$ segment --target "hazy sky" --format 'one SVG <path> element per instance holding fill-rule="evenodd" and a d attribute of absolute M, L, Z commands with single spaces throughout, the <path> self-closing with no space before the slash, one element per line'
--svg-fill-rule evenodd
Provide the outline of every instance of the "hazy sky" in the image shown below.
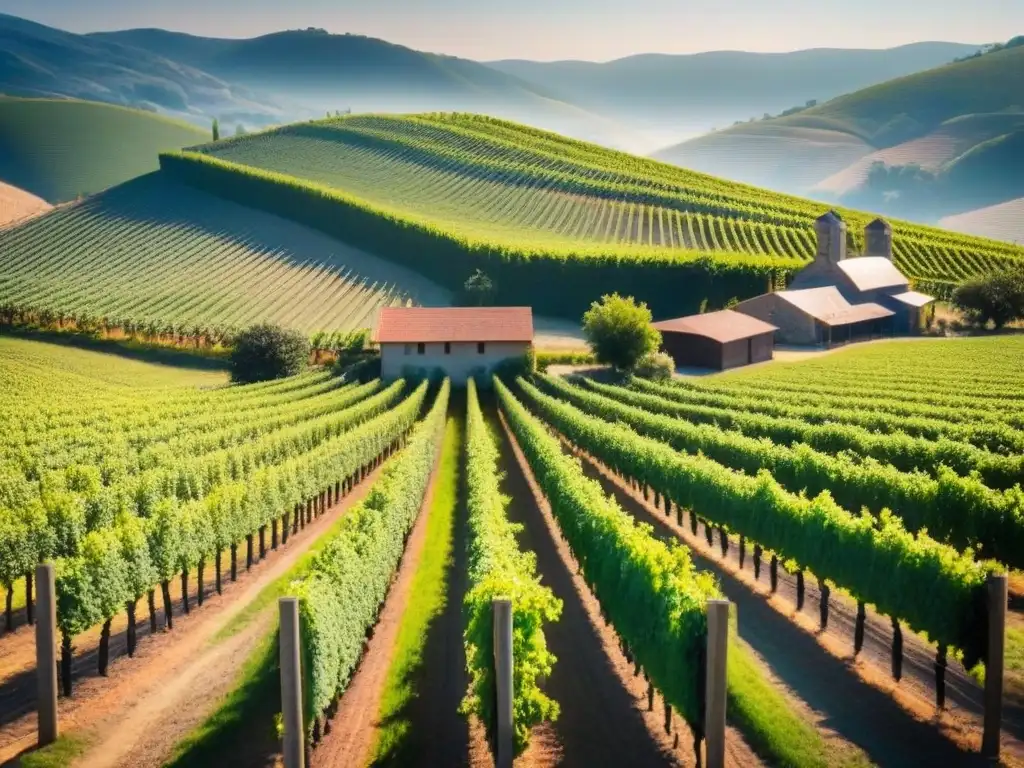
<path fill-rule="evenodd" d="M 979 43 L 1003 40 L 1024 32 L 1024 0 L 717 0 L 0 0 L 0 11 L 77 32 L 143 27 L 159 27 L 213 36 L 246 37 L 282 29 L 312 26 L 378 37 L 415 48 L 485 60 L 507 58 L 606 60 L 641 52 L 684 53 L 711 50 L 785 51 L 813 47 L 887 47 L 926 39 Z"/>

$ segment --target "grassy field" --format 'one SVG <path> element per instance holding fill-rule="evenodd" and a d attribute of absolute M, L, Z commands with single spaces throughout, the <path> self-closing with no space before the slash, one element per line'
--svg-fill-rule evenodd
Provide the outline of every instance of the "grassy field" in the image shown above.
<path fill-rule="evenodd" d="M 71 317 L 84 314 L 120 325 L 242 327 L 257 321 L 273 321 L 302 331 L 339 330 L 373 326 L 378 308 L 411 300 L 426 305 L 448 304 L 449 294 L 411 271 L 369 255 L 293 223 L 176 185 L 157 173 L 133 181 L 0 234 L 0 304 L 43 308 Z"/>
<path fill-rule="evenodd" d="M 94 193 L 154 170 L 158 167 L 157 156 L 160 151 L 178 149 L 210 140 L 210 134 L 193 126 L 146 112 L 92 102 L 0 97 L 0 180 L 52 203 L 63 202 Z"/>

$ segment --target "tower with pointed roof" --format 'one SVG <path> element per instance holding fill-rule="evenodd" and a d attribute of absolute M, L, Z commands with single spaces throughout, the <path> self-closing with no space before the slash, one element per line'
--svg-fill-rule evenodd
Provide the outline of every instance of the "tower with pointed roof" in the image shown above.
<path fill-rule="evenodd" d="M 818 246 L 815 261 L 834 266 L 847 257 L 847 225 L 835 211 L 830 210 L 815 221 L 815 228 Z"/>
<path fill-rule="evenodd" d="M 883 219 L 877 218 L 865 227 L 865 256 L 880 256 L 892 261 L 892 227 Z"/>

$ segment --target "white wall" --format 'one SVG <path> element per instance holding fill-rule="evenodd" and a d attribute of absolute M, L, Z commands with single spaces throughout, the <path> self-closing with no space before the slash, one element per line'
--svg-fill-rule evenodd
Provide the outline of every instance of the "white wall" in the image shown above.
<path fill-rule="evenodd" d="M 440 368 L 451 378 L 453 384 L 460 385 L 465 383 L 471 373 L 483 368 L 491 371 L 498 364 L 508 359 L 522 357 L 530 346 L 529 342 L 485 342 L 485 353 L 479 355 L 476 343 L 452 343 L 450 354 L 445 354 L 445 343 L 426 343 L 424 354 L 417 354 L 417 344 L 381 343 L 382 379 L 392 380 L 402 377 L 406 368 L 425 369 L 427 373 Z"/>

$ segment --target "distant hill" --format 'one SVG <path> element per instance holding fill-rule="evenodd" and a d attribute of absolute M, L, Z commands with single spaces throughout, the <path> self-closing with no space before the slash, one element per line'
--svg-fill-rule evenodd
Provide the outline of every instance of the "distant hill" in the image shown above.
<path fill-rule="evenodd" d="M 942 227 L 958 232 L 991 238 L 1024 245 L 1024 196 L 996 205 L 970 211 L 941 219 L 939 223 Z"/>
<path fill-rule="evenodd" d="M 319 112 L 350 109 L 357 112 L 468 111 L 507 117 L 552 129 L 611 143 L 621 143 L 620 129 L 610 121 L 577 107 L 571 96 L 556 96 L 544 87 L 467 59 L 427 53 L 373 38 L 348 34 L 331 34 L 319 29 L 291 30 L 243 40 L 205 38 L 153 29 L 140 29 L 89 35 L 90 39 L 143 49 L 253 90 L 278 103 L 294 103 Z"/>
<path fill-rule="evenodd" d="M 926 220 L 1024 195 L 1019 134 L 1024 125 L 1024 43 L 876 85 L 787 116 L 736 126 L 657 152 L 654 157 L 681 165 L 791 192 Z"/>
<path fill-rule="evenodd" d="M 60 99 L 28 99 L 0 97 L 0 181 L 31 193 L 51 203 L 69 201 L 80 195 L 94 193 L 156 169 L 159 151 L 177 149 L 209 141 L 210 132 L 151 113 L 99 103 Z"/>
<path fill-rule="evenodd" d="M 69 33 L 0 13 L 0 94 L 30 97 L 65 97 L 104 102 L 152 111 L 159 111 L 209 126 L 211 115 L 219 115 L 226 120 L 269 123 L 280 119 L 280 112 L 271 106 L 253 101 L 250 94 L 207 73 L 168 59 L 159 54 L 107 40 Z"/>
<path fill-rule="evenodd" d="M 739 121 L 804 105 L 809 100 L 823 101 L 864 87 L 940 65 L 978 50 L 978 46 L 941 42 L 925 42 L 884 50 L 818 49 L 779 54 L 723 51 L 684 55 L 641 54 L 605 63 L 566 61 L 545 63 L 517 60 L 489 62 L 492 67 L 522 79 L 581 106 L 633 126 L 647 126 L 652 133 L 680 137 L 688 133 L 701 133 Z"/>

